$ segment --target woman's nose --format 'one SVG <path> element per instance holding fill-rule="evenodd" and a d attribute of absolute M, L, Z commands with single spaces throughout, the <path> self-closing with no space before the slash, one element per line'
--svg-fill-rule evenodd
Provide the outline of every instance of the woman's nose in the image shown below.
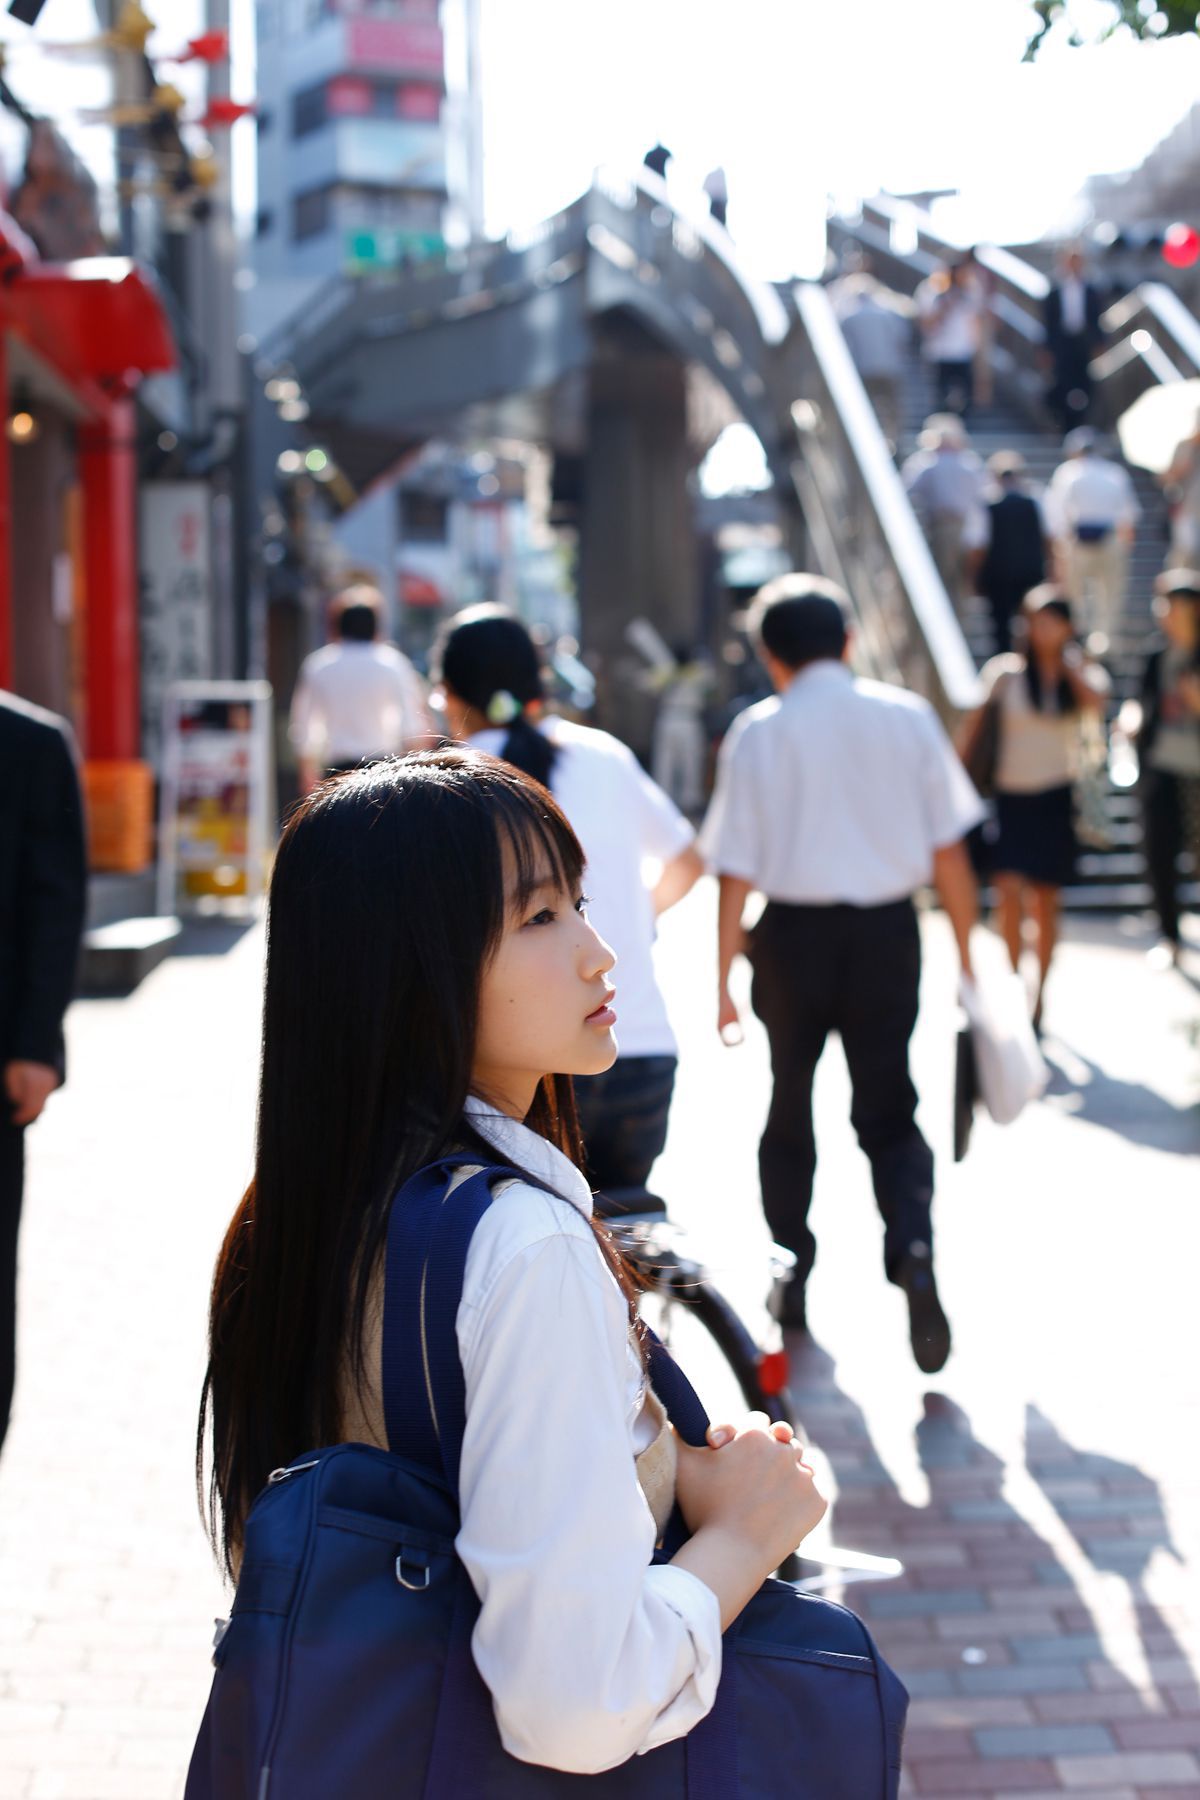
<path fill-rule="evenodd" d="M 584 951 L 588 977 L 610 972 L 616 965 L 617 957 L 615 952 L 591 923 L 587 921 L 586 928 L 587 936 Z"/>

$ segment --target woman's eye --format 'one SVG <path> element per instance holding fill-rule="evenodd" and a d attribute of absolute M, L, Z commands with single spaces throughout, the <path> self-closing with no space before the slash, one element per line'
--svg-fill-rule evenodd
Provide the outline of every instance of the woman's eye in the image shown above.
<path fill-rule="evenodd" d="M 537 926 L 548 924 L 553 922 L 556 916 L 554 909 L 544 908 L 528 920 L 526 924 Z"/>
<path fill-rule="evenodd" d="M 581 894 L 575 902 L 574 907 L 575 911 L 582 916 L 586 916 L 587 909 L 591 903 L 591 897 L 585 894 Z"/>

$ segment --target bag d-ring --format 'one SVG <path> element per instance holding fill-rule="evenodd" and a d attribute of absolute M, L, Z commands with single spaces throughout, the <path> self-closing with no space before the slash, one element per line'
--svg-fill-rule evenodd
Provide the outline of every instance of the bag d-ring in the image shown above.
<path fill-rule="evenodd" d="M 395 1566 L 396 1578 L 401 1585 L 410 1591 L 424 1591 L 430 1585 L 431 1573 L 429 1565 L 416 1565 L 414 1573 L 418 1570 L 423 1579 L 418 1580 L 409 1578 L 405 1571 L 405 1558 L 402 1552 L 396 1559 Z"/>

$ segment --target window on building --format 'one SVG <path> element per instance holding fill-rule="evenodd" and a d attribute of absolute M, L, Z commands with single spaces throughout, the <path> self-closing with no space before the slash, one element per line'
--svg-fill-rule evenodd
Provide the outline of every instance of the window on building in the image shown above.
<path fill-rule="evenodd" d="M 257 133 L 260 138 L 264 136 L 272 130 L 274 122 L 274 114 L 272 109 L 264 107 L 258 110 L 255 119 Z"/>
<path fill-rule="evenodd" d="M 294 196 L 292 204 L 292 233 L 293 241 L 299 242 L 317 235 L 328 229 L 332 221 L 332 190 L 328 187 L 320 187 Z"/>
<path fill-rule="evenodd" d="M 270 208 L 264 208 L 257 211 L 255 223 L 255 235 L 260 239 L 270 234 L 274 224 L 274 211 Z"/>
<path fill-rule="evenodd" d="M 410 82 L 400 87 L 396 101 L 396 110 L 399 117 L 409 121 L 438 121 L 441 109 L 441 92 L 434 84 Z"/>
<path fill-rule="evenodd" d="M 448 532 L 449 502 L 445 497 L 417 490 L 402 489 L 399 494 L 399 516 L 400 534 L 403 541 L 410 544 L 441 544 L 447 542 Z"/>
<path fill-rule="evenodd" d="M 294 94 L 292 102 L 292 136 L 298 138 L 317 130 L 324 126 L 328 118 L 328 102 L 326 84 L 322 83 Z"/>

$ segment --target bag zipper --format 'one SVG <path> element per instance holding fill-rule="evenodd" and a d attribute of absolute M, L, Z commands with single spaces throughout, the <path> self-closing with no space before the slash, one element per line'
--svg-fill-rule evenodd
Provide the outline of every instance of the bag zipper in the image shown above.
<path fill-rule="evenodd" d="M 267 1800 L 273 1754 L 280 1735 L 290 1656 L 305 1585 L 315 1551 L 314 1517 L 320 1483 L 316 1477 L 310 1487 L 308 1498 L 309 1518 L 306 1536 L 307 1550 L 303 1566 L 298 1577 L 287 1622 L 287 1629 L 280 1662 L 280 1670 L 271 1723 L 265 1743 L 256 1800 Z M 336 1449 L 329 1455 L 292 1468 L 273 1471 L 270 1482 L 282 1481 L 293 1474 L 317 1467 L 338 1453 Z"/>

